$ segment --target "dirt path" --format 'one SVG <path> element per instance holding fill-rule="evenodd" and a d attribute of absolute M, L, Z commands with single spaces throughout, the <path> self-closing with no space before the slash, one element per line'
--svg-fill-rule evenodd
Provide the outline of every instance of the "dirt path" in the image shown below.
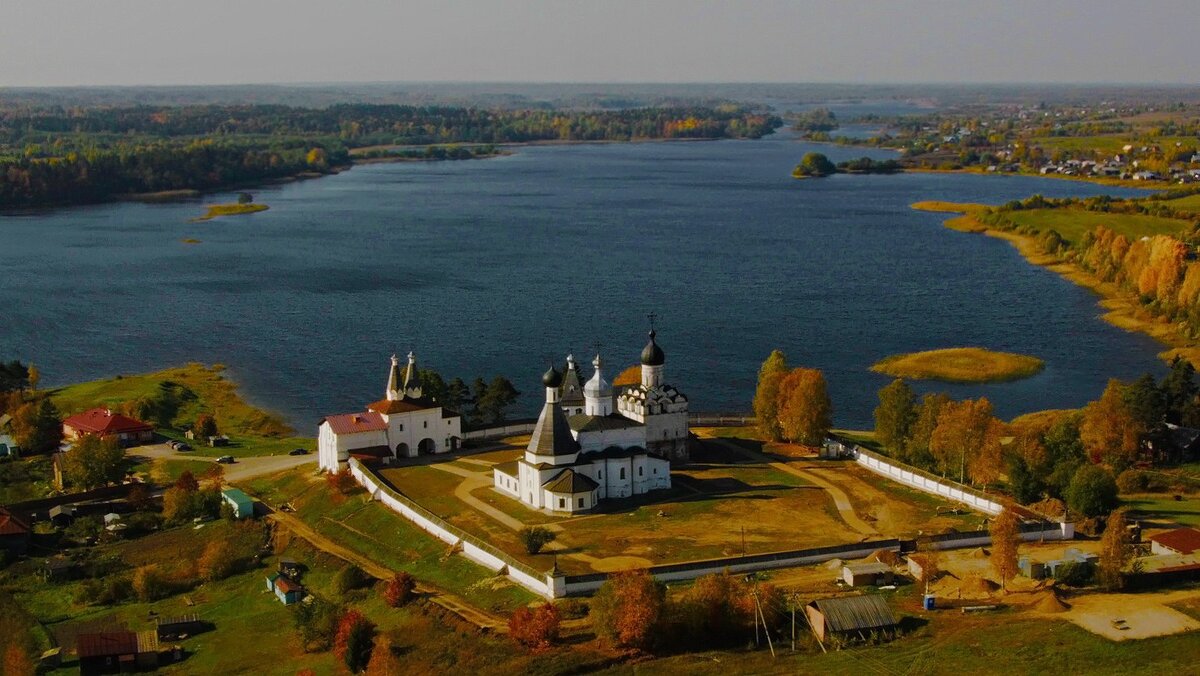
<path fill-rule="evenodd" d="M 1071 608 L 1064 613 L 1053 616 L 1066 619 L 1086 630 L 1114 641 L 1134 640 L 1200 630 L 1200 622 L 1166 604 L 1200 598 L 1200 590 L 1177 590 L 1171 592 L 1140 594 L 1089 594 L 1068 599 Z"/>
<path fill-rule="evenodd" d="M 829 493 L 842 519 L 850 527 L 865 537 L 876 537 L 881 536 L 872 526 L 858 516 L 845 492 L 839 487 L 819 475 L 814 471 L 801 469 L 785 462 L 779 462 L 760 452 L 751 450 L 718 438 L 705 439 L 720 445 L 749 459 L 767 464 L 774 469 L 796 476 L 816 485 Z"/>
<path fill-rule="evenodd" d="M 297 517 L 278 511 L 268 515 L 271 519 L 285 526 L 294 534 L 304 539 L 317 549 L 356 565 L 372 576 L 380 580 L 388 580 L 393 577 L 394 571 L 337 543 L 316 531 Z M 432 602 L 456 614 L 468 622 L 481 628 L 501 632 L 507 632 L 507 622 L 471 605 L 462 599 L 441 589 L 418 583 L 416 591 L 425 596 Z"/>

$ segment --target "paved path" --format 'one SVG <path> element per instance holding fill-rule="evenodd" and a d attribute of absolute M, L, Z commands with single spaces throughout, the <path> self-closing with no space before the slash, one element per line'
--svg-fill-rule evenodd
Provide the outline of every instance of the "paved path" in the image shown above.
<path fill-rule="evenodd" d="M 380 580 L 389 580 L 394 576 L 394 571 L 356 552 L 341 545 L 311 528 L 308 524 L 293 515 L 276 511 L 269 515 L 271 519 L 285 526 L 294 534 L 302 538 L 318 549 L 356 565 L 369 574 Z M 471 605 L 462 599 L 441 589 L 418 583 L 416 592 L 423 594 L 432 602 L 458 615 L 468 622 L 478 627 L 499 632 L 507 632 L 507 623 L 499 618 Z"/>
<path fill-rule="evenodd" d="M 766 454 L 748 449 L 718 438 L 705 439 L 716 443 L 749 459 L 767 464 L 773 468 L 803 479 L 812 483 L 827 491 L 832 498 L 839 513 L 848 526 L 867 537 L 876 537 L 880 535 L 873 527 L 858 516 L 845 492 L 841 488 L 820 476 L 813 470 L 801 469 L 789 463 L 776 461 Z"/>

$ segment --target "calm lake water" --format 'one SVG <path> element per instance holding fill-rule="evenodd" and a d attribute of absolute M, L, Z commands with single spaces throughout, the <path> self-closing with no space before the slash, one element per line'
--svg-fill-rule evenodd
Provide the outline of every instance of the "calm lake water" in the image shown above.
<path fill-rule="evenodd" d="M 539 147 L 484 161 L 367 165 L 330 177 L 254 191 L 269 212 L 191 224 L 207 203 L 233 201 L 233 193 L 169 205 L 116 204 L 0 218 L 0 358 L 36 362 L 50 385 L 165 367 L 189 361 L 225 363 L 251 399 L 282 413 L 309 435 L 322 414 L 356 409 L 383 395 L 389 354 L 415 350 L 421 363 L 448 376 L 508 375 L 525 394 L 521 413 L 536 411 L 546 356 L 584 355 L 600 342 L 610 375 L 637 360 L 651 312 L 658 312 L 660 341 L 667 355 L 667 378 L 690 396 L 693 410 L 747 410 L 759 365 L 772 348 L 783 348 L 792 363 L 822 368 L 829 380 L 838 425 L 867 426 L 884 378 L 867 370 L 875 360 L 893 353 L 970 344 L 1035 355 L 1048 363 L 1044 373 L 1020 382 L 979 386 L 919 385 L 961 397 L 987 395 L 1003 417 L 1041 408 L 1077 406 L 1099 395 L 1107 379 L 1162 371 L 1154 341 L 1102 323 L 1094 295 L 1024 260 L 1004 241 L 945 230 L 940 215 L 911 211 L 908 204 L 925 199 L 997 203 L 1039 192 L 1049 196 L 1133 193 L 1127 190 L 1039 178 L 920 174 L 793 181 L 788 172 L 810 147 L 781 134 L 759 141 Z M 864 154 L 861 150 L 821 146 L 834 161 Z"/>

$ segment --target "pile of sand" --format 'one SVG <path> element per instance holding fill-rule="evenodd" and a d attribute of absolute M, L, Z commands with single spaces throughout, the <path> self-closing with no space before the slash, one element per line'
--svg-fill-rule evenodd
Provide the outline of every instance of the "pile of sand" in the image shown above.
<path fill-rule="evenodd" d="M 1037 611 L 1047 613 L 1059 613 L 1064 612 L 1070 608 L 1058 598 L 1056 594 L 1051 592 L 1045 594 L 1034 606 Z"/>
<path fill-rule="evenodd" d="M 825 567 L 830 570 L 836 570 L 840 571 L 844 564 L 842 560 L 838 558 L 834 558 L 829 561 L 825 564 Z"/>
<path fill-rule="evenodd" d="M 978 559 L 985 559 L 989 557 L 989 552 L 982 547 L 978 547 L 970 551 L 967 555 L 971 558 Z"/>
<path fill-rule="evenodd" d="M 1047 498 L 1043 500 L 1035 503 L 1028 504 L 1029 509 L 1047 516 L 1060 516 L 1065 513 L 1066 507 L 1063 501 L 1056 498 Z"/>
<path fill-rule="evenodd" d="M 867 561 L 876 561 L 890 566 L 894 566 L 898 565 L 900 561 L 900 557 L 898 553 L 894 551 L 885 549 L 881 549 L 874 552 L 867 557 Z"/>
<path fill-rule="evenodd" d="M 960 585 L 961 592 L 965 595 L 975 596 L 980 595 L 989 595 L 999 589 L 1000 585 L 990 580 L 977 575 L 970 575 L 963 579 Z"/>

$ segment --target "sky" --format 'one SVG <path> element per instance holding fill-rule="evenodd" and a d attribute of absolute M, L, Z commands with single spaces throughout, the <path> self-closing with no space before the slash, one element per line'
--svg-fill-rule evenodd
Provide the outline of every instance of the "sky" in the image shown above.
<path fill-rule="evenodd" d="M 820 2 L 769 0 L 716 1 L 698 0 L 139 0 L 1 0 L 0 5 L 0 86 L 377 82 L 741 82 L 955 83 L 1036 82 L 1198 83 L 1200 78 L 1196 60 L 1200 17 L 1195 0 L 848 0 Z"/>

